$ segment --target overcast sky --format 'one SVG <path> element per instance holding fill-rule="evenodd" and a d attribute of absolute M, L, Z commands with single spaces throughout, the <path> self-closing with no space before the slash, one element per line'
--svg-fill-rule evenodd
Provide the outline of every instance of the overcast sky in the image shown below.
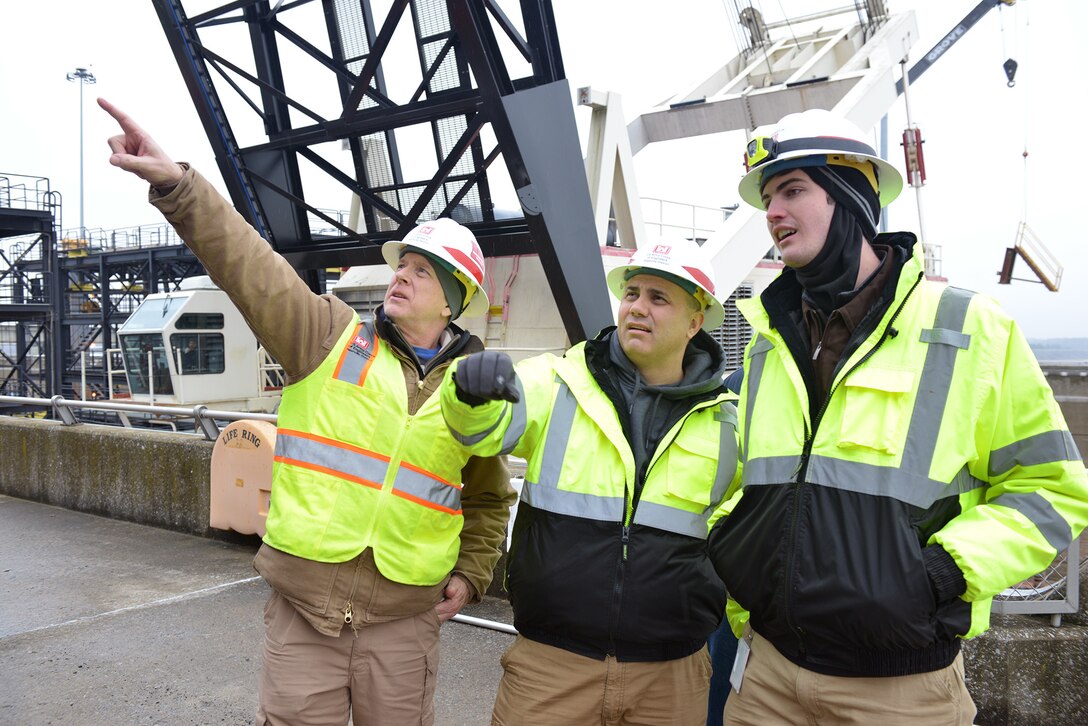
<path fill-rule="evenodd" d="M 911 89 L 911 114 L 924 133 L 928 181 L 921 195 L 928 241 L 943 245 L 943 273 L 954 284 L 994 295 L 1019 320 L 1029 337 L 1088 336 L 1082 314 L 1088 307 L 1088 241 L 1080 230 L 1080 169 L 1086 156 L 1080 126 L 1088 95 L 1088 81 L 1080 69 L 1088 6 L 1083 0 L 1020 0 L 1015 6 L 992 11 Z M 0 1 L 0 93 L 6 110 L 0 117 L 0 173 L 47 177 L 63 196 L 65 228 L 79 226 L 79 88 L 64 76 L 78 66 L 90 66 L 99 83 L 84 88 L 85 222 L 88 227 L 114 228 L 161 222 L 140 183 L 108 165 L 105 139 L 114 132 L 113 123 L 93 102 L 101 94 L 132 114 L 175 158 L 190 160 L 218 182 L 210 149 L 150 0 L 126 0 L 105 4 L 73 0 Z M 737 53 L 725 0 L 554 0 L 559 36 L 570 86 L 621 92 L 627 121 L 711 74 Z M 738 132 L 648 147 L 635 158 L 640 195 L 716 207 L 736 203 L 744 136 Z M 1029 282 L 996 285 L 996 273 L 1023 220 L 1066 267 L 1060 293 Z M 977 0 L 886 0 L 891 12 L 915 11 L 920 37 L 912 50 L 911 65 L 975 6 Z M 889 211 L 891 228 L 919 230 L 913 190 L 907 189 Z M 890 160 L 902 169 L 898 138 L 905 123 L 902 100 L 889 111 Z M 762 2 L 768 18 L 811 11 L 813 2 L 781 0 Z M 1001 66 L 1007 56 L 1018 60 L 1017 85 L 1009 89 Z M 584 141 L 589 111 L 576 109 Z M 185 2 L 191 13 L 210 4 Z M 1021 261 L 1016 276 L 1031 275 Z"/>

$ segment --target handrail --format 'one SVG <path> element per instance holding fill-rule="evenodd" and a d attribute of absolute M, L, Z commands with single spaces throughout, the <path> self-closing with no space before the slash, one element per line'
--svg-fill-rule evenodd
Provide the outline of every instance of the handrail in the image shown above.
<path fill-rule="evenodd" d="M 75 425 L 81 423 L 73 414 L 72 409 L 82 409 L 118 412 L 126 427 L 132 428 L 124 413 L 148 413 L 154 415 L 181 418 L 192 418 L 206 439 L 210 441 L 215 441 L 220 432 L 216 419 L 233 421 L 242 420 L 260 420 L 275 423 L 279 420 L 277 414 L 270 414 L 230 411 L 211 409 L 202 404 L 187 408 L 169 406 L 93 401 L 70 400 L 56 394 L 51 399 L 0 395 L 0 405 L 5 403 L 53 408 L 64 425 Z"/>

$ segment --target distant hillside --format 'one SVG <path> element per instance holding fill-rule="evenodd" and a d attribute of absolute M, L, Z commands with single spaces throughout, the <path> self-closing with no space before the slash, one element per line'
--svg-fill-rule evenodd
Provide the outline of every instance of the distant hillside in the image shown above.
<path fill-rule="evenodd" d="M 1067 362 L 1082 361 L 1088 362 L 1088 338 L 1050 338 L 1046 339 L 1029 339 L 1029 344 L 1036 356 L 1040 362 L 1061 361 Z"/>

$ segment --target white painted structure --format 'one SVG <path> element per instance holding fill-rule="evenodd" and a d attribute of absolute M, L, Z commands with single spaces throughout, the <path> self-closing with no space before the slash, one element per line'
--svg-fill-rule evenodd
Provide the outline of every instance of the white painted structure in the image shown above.
<path fill-rule="evenodd" d="M 709 77 L 625 125 L 619 94 L 587 88 L 578 89 L 578 103 L 592 110 L 586 161 L 586 170 L 605 272 L 626 260 L 634 250 L 670 232 L 644 218 L 644 207 L 638 193 L 632 157 L 651 143 L 734 130 L 751 131 L 791 113 L 811 108 L 826 108 L 840 113 L 865 130 L 876 127 L 897 98 L 896 71 L 918 34 L 914 12 L 889 16 L 877 23 L 859 24 L 857 8 L 851 6 L 791 20 L 789 25 L 764 25 L 757 15 L 748 14 L 745 25 L 753 40 L 753 47 L 729 61 Z M 489 347 L 506 349 L 517 359 L 543 350 L 560 351 L 570 345 L 537 256 L 488 258 L 488 295 L 493 304 L 488 320 L 463 319 L 457 322 L 482 338 Z M 722 298 L 757 296 L 780 271 L 762 213 L 742 204 L 701 241 L 711 255 Z M 352 268 L 332 290 L 364 313 L 379 305 L 390 274 L 388 268 Z M 734 307 L 727 302 L 727 321 L 719 336 L 728 356 L 737 363 L 748 334 Z M 676 228 L 671 232 L 691 237 Z"/>
<path fill-rule="evenodd" d="M 214 404 L 217 408 L 256 412 L 273 410 L 279 399 L 280 388 L 268 385 L 268 365 L 262 366 L 263 353 L 242 315 L 223 292 L 206 275 L 183 280 L 177 292 L 150 294 L 129 317 L 118 332 L 131 401 L 163 405 Z"/>

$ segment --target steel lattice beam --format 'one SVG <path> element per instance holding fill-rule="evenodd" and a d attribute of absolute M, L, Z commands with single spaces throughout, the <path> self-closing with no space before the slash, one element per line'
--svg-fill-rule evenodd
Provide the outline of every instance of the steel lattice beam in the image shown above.
<path fill-rule="evenodd" d="M 369 0 L 304 0 L 272 6 L 267 0 L 238 0 L 187 18 L 180 0 L 153 0 L 234 204 L 249 221 L 316 288 L 320 268 L 381 263 L 380 243 L 400 236 L 419 221 L 446 215 L 468 224 L 489 256 L 538 252 L 572 343 L 612 323 L 584 171 L 550 0 L 520 0 L 520 25 L 493 0 L 393 0 L 384 18 L 375 18 Z M 359 221 L 354 229 L 319 210 L 339 205 L 319 202 L 312 179 L 318 172 L 347 199 L 358 197 Z M 502 158 L 523 210 L 517 218 L 498 218 L 494 206 L 494 180 L 487 171 Z M 415 129 L 427 128 L 433 146 L 430 177 L 407 178 L 403 155 L 421 156 Z M 335 98 L 316 97 L 287 83 L 298 71 L 285 63 L 308 61 L 307 87 L 326 81 Z M 394 53 L 395 41 L 411 32 L 417 53 L 409 64 Z M 531 67 L 525 77 L 511 78 L 502 44 Z M 298 21 L 309 10 L 319 9 L 323 32 L 314 34 Z M 239 142 L 244 125 L 258 120 L 264 135 L 247 145 Z M 219 40 L 226 30 L 245 40 L 231 43 Z M 329 152 L 329 141 L 345 147 L 340 158 Z M 409 79 L 408 92 L 386 81 Z M 487 130 L 498 140 L 495 148 L 486 147 Z"/>

